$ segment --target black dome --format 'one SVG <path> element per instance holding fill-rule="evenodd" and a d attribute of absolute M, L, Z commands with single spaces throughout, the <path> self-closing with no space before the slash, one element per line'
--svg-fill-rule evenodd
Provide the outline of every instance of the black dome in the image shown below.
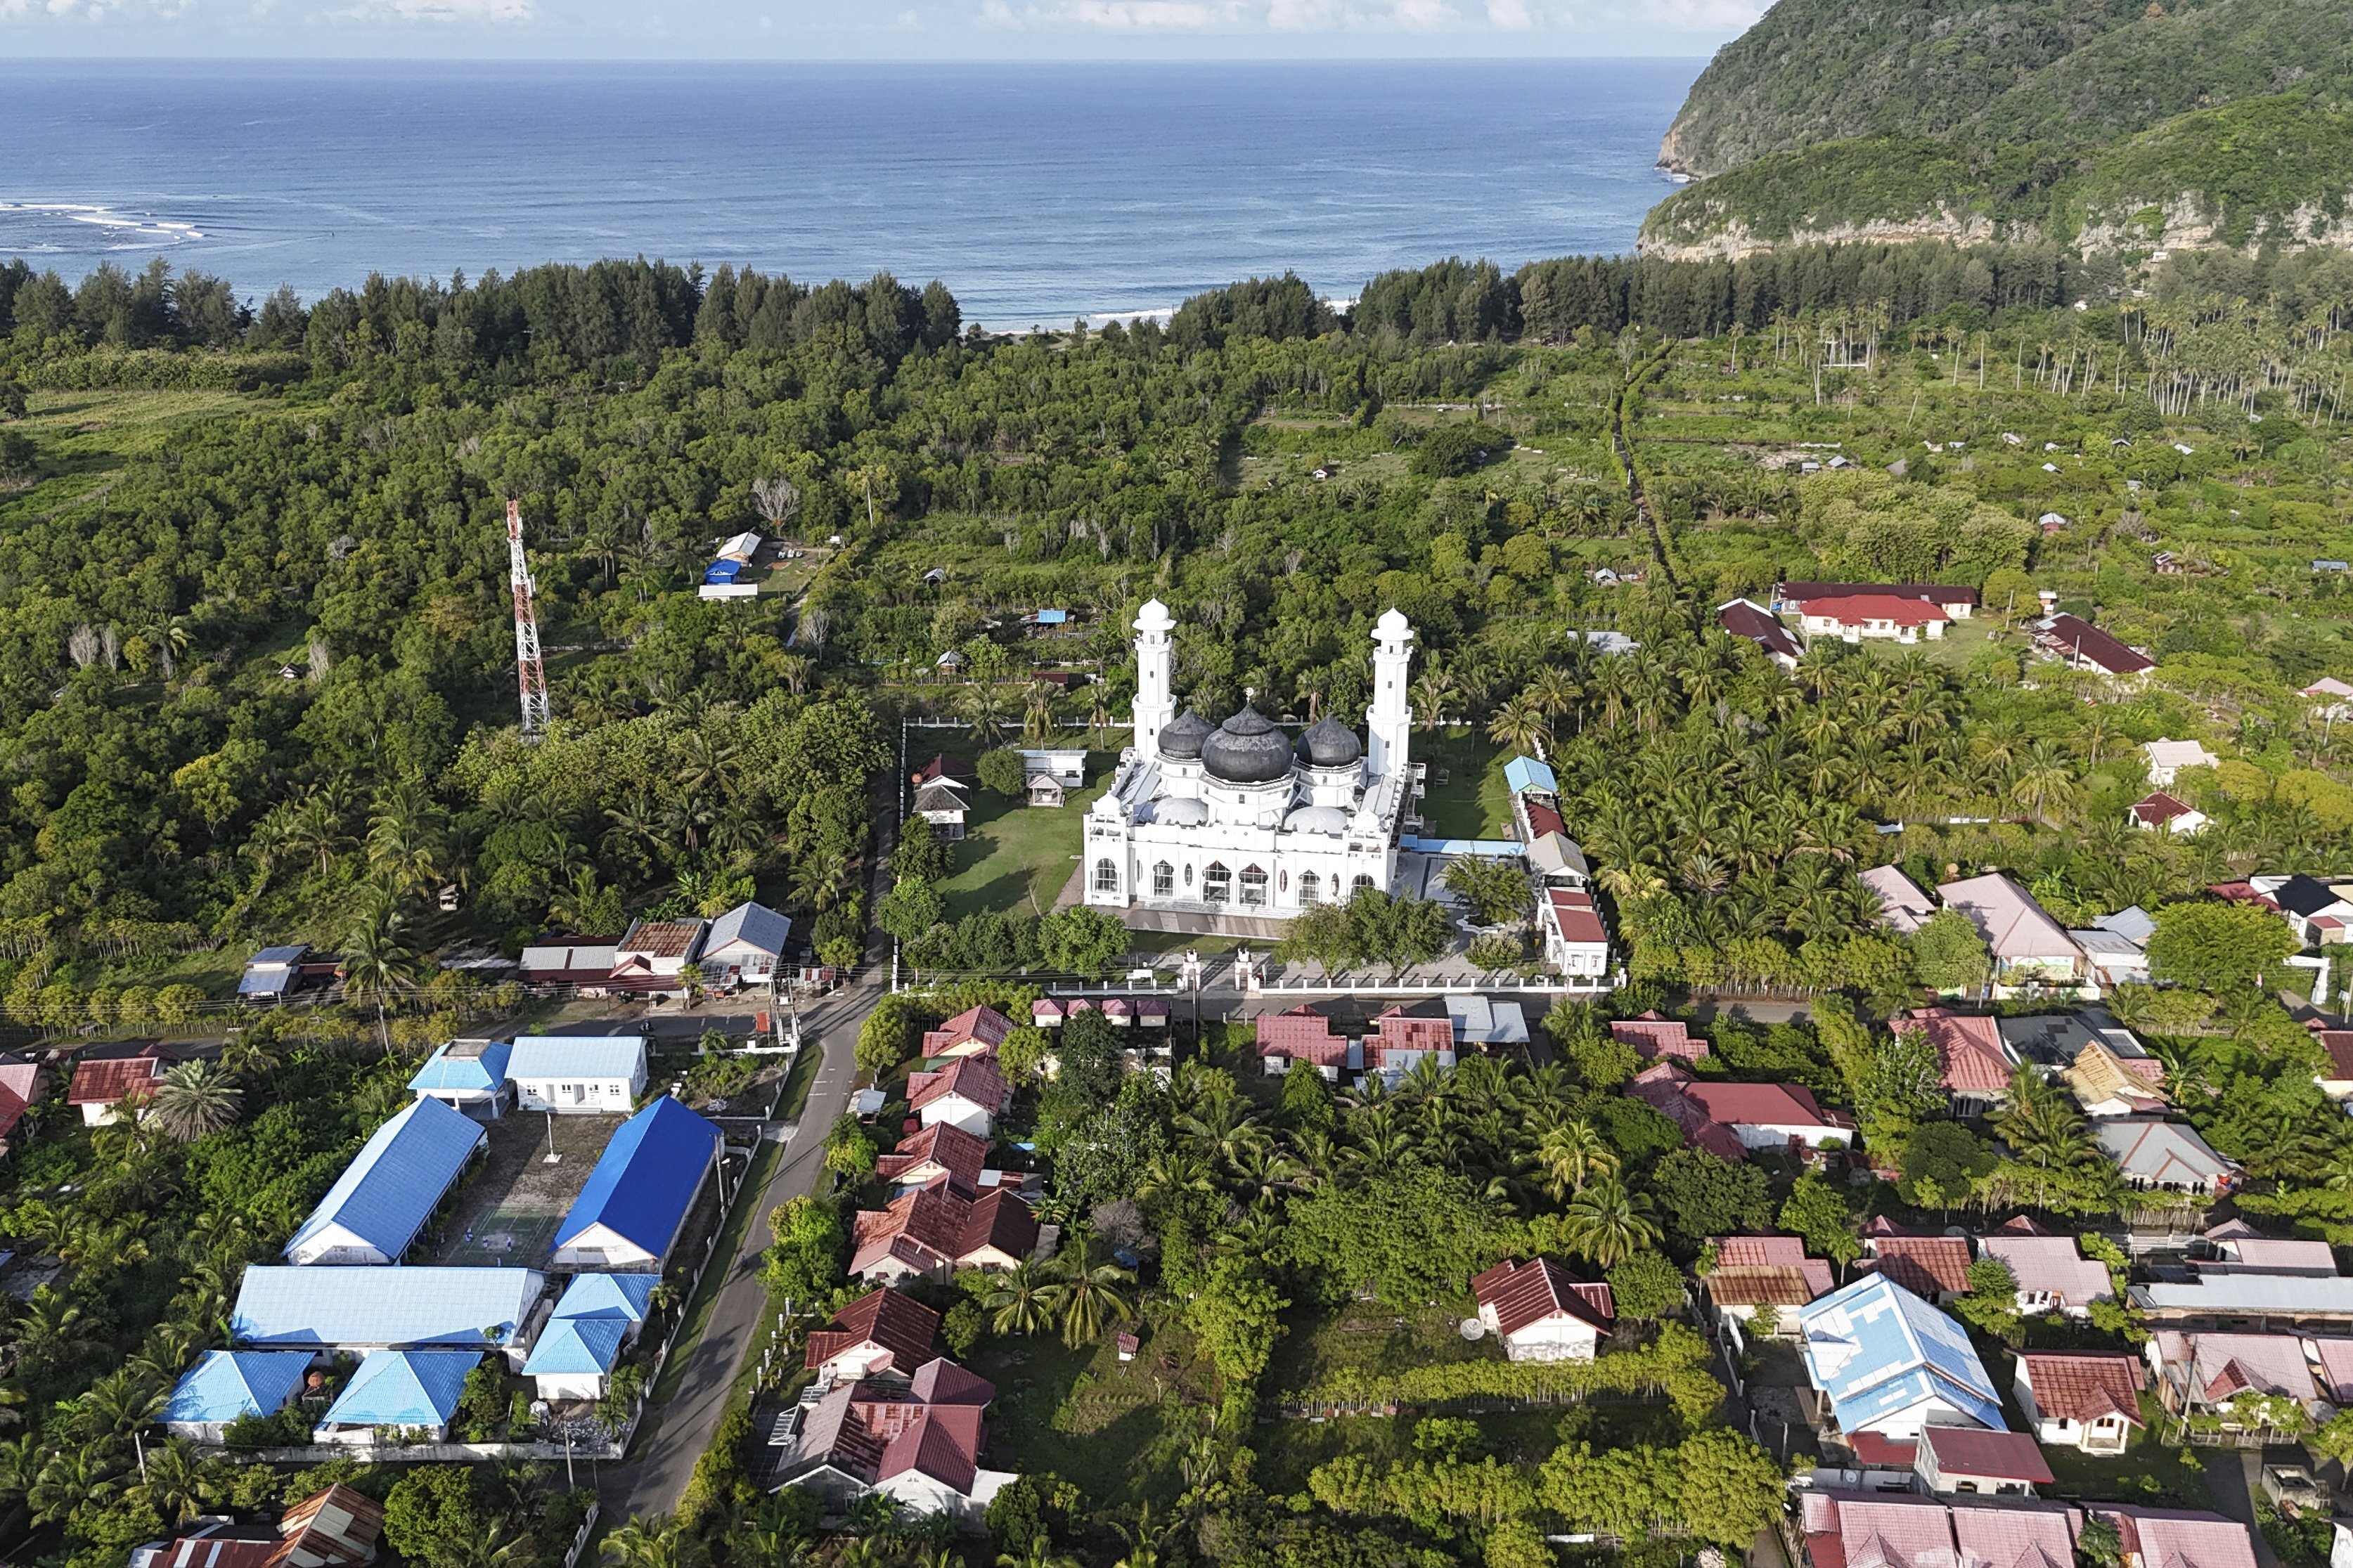
<path fill-rule="evenodd" d="M 1195 761 L 1200 758 L 1204 743 L 1213 731 L 1211 726 L 1188 706 L 1182 715 L 1162 729 L 1157 739 L 1157 754 L 1166 761 Z"/>
<path fill-rule="evenodd" d="M 1247 706 L 1229 719 L 1202 745 L 1201 757 L 1209 774 L 1229 784 L 1262 784 L 1287 777 L 1293 767 L 1291 744 L 1275 725 Z"/>
<path fill-rule="evenodd" d="M 1327 714 L 1306 730 L 1300 737 L 1295 748 L 1297 755 L 1311 766 L 1321 768 L 1346 766 L 1360 762 L 1364 753 L 1363 742 L 1354 731 Z"/>

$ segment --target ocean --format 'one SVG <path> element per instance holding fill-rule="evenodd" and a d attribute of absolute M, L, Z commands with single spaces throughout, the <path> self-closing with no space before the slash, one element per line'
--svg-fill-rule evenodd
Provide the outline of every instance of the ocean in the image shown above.
<path fill-rule="evenodd" d="M 153 256 L 221 276 L 255 299 L 288 283 L 307 299 L 375 273 L 438 277 L 623 254 L 753 267 L 809 281 L 890 270 L 907 282 L 946 281 L 971 319 L 998 330 L 1168 310 L 1187 294 L 1244 277 L 1295 270 L 1326 298 L 1349 299 L 1377 271 L 1458 256 L 1498 261 L 1630 249 L 1644 212 L 1673 187 L 1652 165 L 1660 138 L 1704 62 L 1694 58 L 1311 63 L 1307 64 L 686 65 L 0 61 L 0 250 L 74 279 L 107 259 L 134 269 Z"/>

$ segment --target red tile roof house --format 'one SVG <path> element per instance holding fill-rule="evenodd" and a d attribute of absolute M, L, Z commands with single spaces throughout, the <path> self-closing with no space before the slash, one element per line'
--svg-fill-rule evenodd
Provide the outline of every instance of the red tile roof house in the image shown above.
<path fill-rule="evenodd" d="M 1857 1268 L 1880 1272 L 1922 1298 L 1943 1305 L 1968 1290 L 1968 1269 L 1974 1258 L 1967 1237 L 1910 1233 L 1900 1230 L 1883 1215 L 1869 1223 L 1862 1233 L 1865 1257 Z"/>
<path fill-rule="evenodd" d="M 2141 1363 L 2130 1354 L 2112 1352 L 2027 1352 L 2019 1355 L 2014 1378 L 2016 1398 L 2039 1442 L 2072 1447 L 2090 1455 L 2118 1455 L 2126 1451 L 2132 1428 L 2143 1425 L 2137 1397 L 2147 1380 Z"/>
<path fill-rule="evenodd" d="M 1862 594 L 1807 600 L 1798 605 L 1801 629 L 1810 637 L 1829 636 L 1852 643 L 1866 638 L 1890 638 L 1902 643 L 1915 643 L 1924 635 L 1932 639 L 1940 638 L 1951 617 L 1938 605 L 1891 595 Z"/>
<path fill-rule="evenodd" d="M 2256 1568 L 2257 1559 L 2252 1533 L 2246 1526 L 2214 1513 L 2190 1510 L 2159 1510 L 2109 1504 L 2093 1504 L 2091 1511 L 2118 1525 L 2123 1568 Z"/>
<path fill-rule="evenodd" d="M 2200 1276 L 2238 1273 L 2328 1278 L 2339 1275 L 2333 1248 L 2326 1240 L 2267 1237 L 2242 1219 L 2233 1218 L 2203 1233 L 2203 1239 L 2212 1244 L 2217 1257 L 2197 1262 Z"/>
<path fill-rule="evenodd" d="M 2150 831 L 2164 830 L 2173 834 L 2185 836 L 2195 834 L 2209 822 L 2207 816 L 2168 793 L 2158 791 L 2148 795 L 2128 808 L 2127 824 L 2138 829 Z"/>
<path fill-rule="evenodd" d="M 1779 1151 L 1854 1143 L 1854 1121 L 1841 1113 L 1823 1111 L 1808 1089 L 1797 1086 L 1699 1081 L 1681 1060 L 1665 1059 L 1636 1075 L 1628 1090 L 1676 1121 L 1689 1142 L 1727 1160 L 1741 1160 L 1748 1150 Z"/>
<path fill-rule="evenodd" d="M 180 1053 L 166 1046 L 153 1044 L 126 1051 L 117 1047 L 97 1047 L 107 1055 L 94 1056 L 86 1050 L 71 1058 L 68 1103 L 79 1108 L 85 1126 L 103 1125 L 117 1120 L 118 1108 L 125 1104 L 135 1106 L 152 1097 L 169 1068 L 182 1058 Z"/>
<path fill-rule="evenodd" d="M 2082 1257 L 2074 1237 L 2042 1234 L 2039 1229 L 2014 1230 L 2006 1226 L 2002 1230 L 1978 1237 L 1978 1256 L 1999 1259 L 2009 1266 L 2017 1282 L 2017 1301 L 2021 1311 L 2039 1314 L 2057 1311 L 2077 1319 L 2086 1318 L 2093 1301 L 2116 1300 L 2113 1280 L 2105 1264 Z"/>
<path fill-rule="evenodd" d="M 1000 1190 L 969 1200 L 942 1187 L 927 1188 L 894 1200 L 881 1211 L 859 1211 L 855 1217 L 850 1273 L 881 1285 L 922 1276 L 944 1281 L 963 1268 L 1001 1273 L 1029 1258 L 1038 1247 L 1039 1228 L 1033 1214 L 1015 1194 Z"/>
<path fill-rule="evenodd" d="M 824 1498 L 828 1511 L 841 1511 L 868 1495 L 888 1496 L 902 1510 L 923 1515 L 944 1515 L 976 1528 L 999 1489 L 1018 1478 L 1013 1473 L 982 1469 L 977 1462 L 987 1436 L 983 1410 L 995 1394 L 994 1384 L 944 1360 L 934 1360 L 916 1371 L 911 1383 L 890 1380 L 843 1383 L 804 1409 L 799 1427 L 780 1455 L 773 1477 L 776 1491 L 789 1486 L 804 1487 Z"/>
<path fill-rule="evenodd" d="M 2020 1058 L 2000 1033 L 1998 1020 L 1990 1016 L 1960 1014 L 1940 1007 L 1915 1010 L 1905 1016 L 1890 1020 L 1890 1029 L 1898 1034 L 1923 1033 L 1937 1053 L 1942 1084 L 1957 1115 L 1981 1115 L 2004 1100 Z"/>
<path fill-rule="evenodd" d="M 1683 1022 L 1663 1018 L 1654 1011 L 1647 1011 L 1635 1018 L 1611 1021 L 1609 1027 L 1614 1039 L 1633 1046 L 1640 1058 L 1649 1062 L 1670 1057 L 1694 1063 L 1709 1055 L 1707 1041 L 1692 1037 Z"/>
<path fill-rule="evenodd" d="M 42 1098 L 47 1087 L 47 1072 L 42 1063 L 20 1052 L 0 1052 L 0 1155 L 4 1155 L 13 1147 L 20 1126 L 29 1108 Z"/>
<path fill-rule="evenodd" d="M 2000 1503 L 1975 1503 L 1910 1494 L 1810 1489 L 1799 1493 L 1804 1568 L 2073 1568 L 2074 1541 L 2081 1530 L 2082 1515 L 2075 1508 L 2057 1502 L 2016 1500 Z M 2145 1568 L 2168 1568 L 2152 1562 Z"/>
<path fill-rule="evenodd" d="M 1575 1281 L 1564 1266 L 1547 1258 L 1526 1261 L 1508 1260 L 1474 1277 L 1471 1283 L 1482 1322 L 1501 1340 L 1507 1361 L 1593 1360 L 1601 1336 L 1609 1332 L 1614 1317 L 1614 1300 L 1609 1284 Z"/>
<path fill-rule="evenodd" d="M 1326 1078 L 1336 1079 L 1341 1068 L 1347 1065 L 1349 1041 L 1334 1033 L 1330 1018 L 1312 1006 L 1300 1005 L 1279 1014 L 1260 1014 L 1256 1019 L 1257 1048 L 1269 1074 L 1284 1073 L 1294 1060 L 1305 1060 L 1321 1068 Z"/>
<path fill-rule="evenodd" d="M 2176 1330 L 2158 1330 L 2142 1348 L 2155 1373 L 2158 1396 L 2168 1410 L 2185 1415 L 2200 1409 L 2217 1413 L 2226 1410 L 2239 1394 L 2249 1393 L 2288 1398 L 2325 1417 L 2302 1339 L 2292 1333 L 2191 1332 Z"/>
<path fill-rule="evenodd" d="M 1715 1262 L 1701 1281 L 1718 1317 L 1750 1323 L 1760 1307 L 1775 1308 L 1778 1332 L 1794 1334 L 1799 1331 L 1797 1310 L 1836 1288 L 1831 1268 L 1827 1260 L 1806 1257 L 1801 1238 L 1778 1236 L 1738 1236 L 1711 1238 Z"/>
<path fill-rule="evenodd" d="M 955 1058 L 942 1070 L 910 1073 L 907 1081 L 908 1105 L 925 1127 L 946 1122 L 984 1140 L 993 1134 L 994 1119 L 1008 1110 L 1015 1095 L 990 1056 Z"/>
<path fill-rule="evenodd" d="M 927 1059 L 994 1054 L 1015 1027 L 1011 1020 L 993 1007 L 982 1005 L 966 1010 L 923 1035 L 921 1054 Z"/>
<path fill-rule="evenodd" d="M 2329 1067 L 2316 1076 L 2315 1081 L 2329 1099 L 2342 1102 L 2353 1098 L 2353 1029 L 2331 1029 L 2315 1026 L 2313 1032 L 2316 1042 L 2327 1055 Z"/>
<path fill-rule="evenodd" d="M 989 1142 L 944 1120 L 902 1139 L 892 1152 L 877 1161 L 876 1176 L 901 1188 L 928 1186 L 944 1181 L 961 1194 L 969 1195 L 977 1192 L 985 1165 Z"/>
<path fill-rule="evenodd" d="M 892 1373 L 909 1377 L 931 1359 L 941 1314 L 897 1290 L 880 1287 L 837 1312 L 825 1328 L 808 1334 L 804 1366 L 819 1373 L 819 1381 L 825 1384 Z"/>
<path fill-rule="evenodd" d="M 2027 1497 L 2034 1495 L 2035 1486 L 2052 1484 L 2054 1478 L 2033 1436 L 2024 1433 L 1978 1429 L 1932 1424 L 1921 1427 L 1915 1467 L 1930 1491 L 1938 1495 L 1968 1494 Z"/>
<path fill-rule="evenodd" d="M 1410 1070 L 1425 1058 L 1435 1058 L 1440 1067 L 1451 1068 L 1456 1062 L 1455 1041 L 1451 1018 L 1440 1009 L 1433 1016 L 1392 1005 L 1377 1016 L 1361 1043 L 1366 1068 L 1396 1075 Z"/>
<path fill-rule="evenodd" d="M 1545 942 L 1545 963 L 1566 977 L 1599 978 L 1609 971 L 1609 944 L 1608 933 L 1591 895 L 1575 889 L 1555 889 L 1547 891 L 1538 911 Z"/>

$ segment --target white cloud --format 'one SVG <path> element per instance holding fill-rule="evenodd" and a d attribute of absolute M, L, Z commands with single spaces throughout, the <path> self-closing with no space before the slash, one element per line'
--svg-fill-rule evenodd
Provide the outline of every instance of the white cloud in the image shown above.
<path fill-rule="evenodd" d="M 1352 23 L 1356 19 L 1354 13 L 1336 0 L 1270 0 L 1265 15 L 1266 26 L 1272 30 L 1289 32 L 1308 32 L 1330 30 Z"/>
<path fill-rule="evenodd" d="M 1512 30 L 1525 30 L 1534 28 L 1538 23 L 1525 0 L 1487 0 L 1486 14 L 1489 23 L 1497 28 Z"/>
<path fill-rule="evenodd" d="M 368 0 L 355 14 L 361 16 L 389 16 L 403 20 L 434 23 L 476 24 L 480 23 L 522 23 L 534 19 L 533 0 Z"/>
<path fill-rule="evenodd" d="M 1431 30 L 1459 26 L 1461 19 L 1458 13 L 1444 0 L 1392 0 L 1392 18 L 1398 26 L 1414 30 Z"/>
<path fill-rule="evenodd" d="M 1089 26 L 1118 30 L 1155 29 L 1197 29 L 1211 26 L 1222 19 L 1219 8 L 1196 0 L 1078 0 L 1063 13 L 1067 19 Z"/>

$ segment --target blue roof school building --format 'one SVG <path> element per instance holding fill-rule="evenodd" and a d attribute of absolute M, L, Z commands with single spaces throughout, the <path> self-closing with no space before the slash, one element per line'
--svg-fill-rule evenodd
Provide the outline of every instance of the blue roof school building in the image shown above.
<path fill-rule="evenodd" d="M 1960 1323 L 1884 1275 L 1871 1274 L 1801 1309 L 1804 1352 L 1812 1382 L 1831 1401 L 1841 1434 L 1869 1431 L 1894 1439 L 1915 1439 L 1925 1424 L 1957 1425 L 2006 1430 L 2000 1397 Z"/>
<path fill-rule="evenodd" d="M 607 1379 L 623 1352 L 641 1331 L 659 1277 L 651 1273 L 626 1274 L 590 1273 L 577 1276 L 565 1292 L 537 1340 L 522 1373 L 535 1379 L 537 1396 L 543 1399 L 600 1400 L 608 1389 Z"/>
<path fill-rule="evenodd" d="M 512 1099 L 507 1084 L 512 1042 L 488 1039 L 457 1039 L 440 1046 L 411 1079 L 408 1088 L 420 1099 L 432 1098 L 470 1115 L 495 1119 Z"/>
<path fill-rule="evenodd" d="M 480 1125 L 437 1099 L 417 1099 L 375 1131 L 282 1251 L 296 1265 L 388 1265 L 399 1260 L 473 1157 L 487 1145 L 487 1134 Z"/>
<path fill-rule="evenodd" d="M 714 1124 L 665 1094 L 623 1123 L 611 1138 L 574 1205 L 556 1230 L 551 1261 L 555 1268 L 659 1273 L 723 1147 L 722 1134 Z"/>
<path fill-rule="evenodd" d="M 369 1268 L 256 1266 L 247 1268 L 232 1311 L 231 1337 L 241 1348 L 357 1352 L 390 1349 L 501 1350 L 519 1370 L 537 1327 L 546 1279 L 537 1271 L 523 1268 L 424 1267 Z"/>
<path fill-rule="evenodd" d="M 237 1351 L 210 1350 L 176 1383 L 160 1418 L 169 1434 L 206 1444 L 218 1444 L 227 1425 L 248 1415 L 263 1416 L 276 1414 L 301 1390 L 313 1357 L 307 1352 Z"/>
<path fill-rule="evenodd" d="M 371 1443 L 380 1428 L 425 1429 L 434 1440 L 446 1440 L 469 1374 L 482 1360 L 480 1352 L 381 1350 L 367 1354 L 313 1431 L 313 1440 L 329 1443 Z"/>
<path fill-rule="evenodd" d="M 512 1043 L 505 1072 L 523 1109 L 567 1113 L 628 1114 L 648 1083 L 647 1044 L 641 1036 L 523 1036 Z"/>

